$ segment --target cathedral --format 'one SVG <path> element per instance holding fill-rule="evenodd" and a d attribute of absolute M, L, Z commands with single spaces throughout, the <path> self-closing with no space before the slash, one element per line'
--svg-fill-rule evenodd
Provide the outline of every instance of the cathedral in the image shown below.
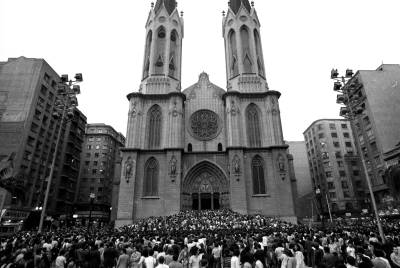
<path fill-rule="evenodd" d="M 283 137 L 278 100 L 281 94 L 269 88 L 266 78 L 260 33 L 260 23 L 254 6 L 247 0 L 231 0 L 223 19 L 223 35 L 225 47 L 227 85 L 224 89 L 212 83 L 206 73 L 200 73 L 197 83 L 185 89 L 181 88 L 183 20 L 177 9 L 176 0 L 159 0 L 152 6 L 146 25 L 146 35 L 142 79 L 139 91 L 128 95 L 129 107 L 126 147 L 123 149 L 116 226 L 127 225 L 138 219 L 153 216 L 168 216 L 183 210 L 213 210 L 227 208 L 243 214 L 261 214 L 295 222 L 293 181 L 290 175 L 290 161 Z"/>

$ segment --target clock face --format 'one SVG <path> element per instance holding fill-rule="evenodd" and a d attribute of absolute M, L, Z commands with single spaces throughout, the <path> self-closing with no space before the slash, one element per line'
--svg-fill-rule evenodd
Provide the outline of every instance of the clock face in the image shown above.
<path fill-rule="evenodd" d="M 199 110 L 192 114 L 190 118 L 189 127 L 189 131 L 193 137 L 197 138 L 196 139 L 205 141 L 214 139 L 218 136 L 221 130 L 221 121 L 219 117 L 215 112 L 208 110 Z"/>

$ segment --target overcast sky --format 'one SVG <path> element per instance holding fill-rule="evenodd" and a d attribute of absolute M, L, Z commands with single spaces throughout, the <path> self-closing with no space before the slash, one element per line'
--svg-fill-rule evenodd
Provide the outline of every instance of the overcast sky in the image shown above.
<path fill-rule="evenodd" d="M 261 24 L 261 34 L 268 82 L 271 89 L 282 92 L 280 103 L 285 140 L 303 140 L 302 132 L 315 120 L 323 118 L 338 118 L 339 109 L 329 76 L 332 66 L 343 72 L 346 68 L 359 69 L 375 69 L 382 63 L 400 63 L 400 0 L 256 0 L 255 5 Z M 79 97 L 79 107 L 86 115 L 89 123 L 104 123 L 112 125 L 116 130 L 126 134 L 128 103 L 125 95 L 138 90 L 142 71 L 145 36 L 145 24 L 152 0 L 0 0 L 0 61 L 5 61 L 10 57 L 24 57 L 43 58 L 60 74 L 82 72 L 85 80 L 81 85 L 82 93 Z M 222 88 L 226 87 L 224 47 L 222 35 L 222 11 L 227 9 L 227 0 L 185 0 L 178 3 L 178 11 L 184 11 L 185 33 L 183 44 L 182 88 L 186 88 L 198 81 L 199 74 L 203 71 L 208 73 L 212 82 Z"/>

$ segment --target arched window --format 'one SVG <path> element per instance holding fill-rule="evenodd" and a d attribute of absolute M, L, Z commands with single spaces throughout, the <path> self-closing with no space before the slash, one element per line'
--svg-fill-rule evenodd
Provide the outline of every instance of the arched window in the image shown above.
<path fill-rule="evenodd" d="M 188 145 L 188 152 L 192 152 L 192 145 L 190 142 Z"/>
<path fill-rule="evenodd" d="M 149 31 L 146 40 L 146 44 L 144 60 L 143 75 L 143 79 L 147 77 L 148 77 L 149 73 L 150 63 L 150 52 L 152 40 L 152 31 Z"/>
<path fill-rule="evenodd" d="M 250 104 L 247 109 L 246 112 L 247 129 L 248 143 L 249 147 L 260 147 L 261 145 L 261 135 L 260 122 L 258 110 L 257 106 L 254 104 Z"/>
<path fill-rule="evenodd" d="M 253 193 L 256 194 L 265 194 L 266 192 L 265 188 L 264 171 L 263 159 L 259 156 L 257 156 L 253 158 L 252 163 L 252 175 L 253 189 Z"/>
<path fill-rule="evenodd" d="M 261 42 L 259 34 L 257 30 L 254 30 L 254 35 L 256 48 L 258 72 L 258 74 L 264 77 L 265 75 L 264 67 L 263 63 L 263 59 Z"/>
<path fill-rule="evenodd" d="M 163 74 L 165 61 L 165 56 L 166 38 L 166 33 L 165 28 L 161 26 L 158 30 L 157 32 L 157 36 L 156 47 L 154 53 L 155 61 L 155 73 L 158 74 Z"/>
<path fill-rule="evenodd" d="M 171 32 L 170 43 L 169 62 L 169 76 L 176 78 L 178 73 L 177 67 L 179 67 L 177 65 L 179 62 L 178 58 L 180 53 L 179 52 L 179 37 L 177 31 L 176 33 L 176 29 Z"/>
<path fill-rule="evenodd" d="M 229 37 L 230 55 L 230 71 L 231 77 L 233 77 L 239 74 L 237 54 L 236 34 L 234 30 L 232 30 L 229 32 L 228 39 Z"/>
<path fill-rule="evenodd" d="M 158 162 L 155 158 L 151 158 L 146 162 L 145 167 L 144 186 L 143 195 L 144 196 L 157 196 L 158 194 L 158 185 L 159 167 Z"/>
<path fill-rule="evenodd" d="M 218 151 L 221 152 L 223 151 L 223 147 L 221 143 L 219 143 L 218 146 Z"/>
<path fill-rule="evenodd" d="M 252 63 L 250 50 L 249 35 L 248 29 L 246 26 L 242 26 L 240 30 L 240 35 L 242 47 L 243 66 L 244 68 L 243 72 L 246 73 L 252 73 Z"/>
<path fill-rule="evenodd" d="M 159 148 L 161 144 L 162 120 L 162 114 L 160 106 L 156 105 L 155 105 L 149 110 L 148 115 L 148 148 Z"/>

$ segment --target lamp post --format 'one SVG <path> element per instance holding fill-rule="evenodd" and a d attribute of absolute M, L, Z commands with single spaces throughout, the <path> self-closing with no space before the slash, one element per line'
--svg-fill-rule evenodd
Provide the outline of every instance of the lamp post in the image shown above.
<path fill-rule="evenodd" d="M 90 199 L 90 209 L 88 223 L 88 231 L 90 230 L 91 224 L 92 213 L 93 207 L 93 203 L 95 198 L 95 194 L 94 193 L 90 193 L 89 197 Z"/>
<path fill-rule="evenodd" d="M 331 79 L 335 81 L 334 84 L 334 91 L 338 92 L 343 94 L 337 96 L 337 103 L 345 105 L 345 107 L 341 107 L 340 112 L 340 116 L 347 118 L 351 123 L 354 133 L 354 121 L 364 110 L 361 105 L 363 101 L 358 98 L 353 96 L 350 99 L 350 95 L 355 88 L 348 86 L 347 82 L 353 78 L 354 74 L 350 68 L 346 70 L 345 76 L 339 76 L 338 69 L 331 69 Z M 385 238 L 382 226 L 377 209 L 375 197 L 373 191 L 370 177 L 367 168 L 366 163 L 362 149 L 360 143 L 357 141 L 355 141 L 361 160 L 363 169 L 365 174 L 371 201 L 374 212 L 376 218 L 378 230 L 381 238 L 383 242 L 385 242 Z"/>
<path fill-rule="evenodd" d="M 53 155 L 52 162 L 48 179 L 43 206 L 41 213 L 40 221 L 38 230 L 38 234 L 42 232 L 44 220 L 46 213 L 48 200 L 54 172 L 58 149 L 59 148 L 63 125 L 66 120 L 66 116 L 69 119 L 73 118 L 74 114 L 74 110 L 78 104 L 76 95 L 80 93 L 80 86 L 76 84 L 83 81 L 82 74 L 79 73 L 74 76 L 75 80 L 69 80 L 67 75 L 62 75 L 61 80 L 58 84 L 57 94 L 57 98 L 55 104 L 55 110 L 52 115 L 56 119 L 61 118 L 60 126 L 58 132 L 55 148 Z"/>

